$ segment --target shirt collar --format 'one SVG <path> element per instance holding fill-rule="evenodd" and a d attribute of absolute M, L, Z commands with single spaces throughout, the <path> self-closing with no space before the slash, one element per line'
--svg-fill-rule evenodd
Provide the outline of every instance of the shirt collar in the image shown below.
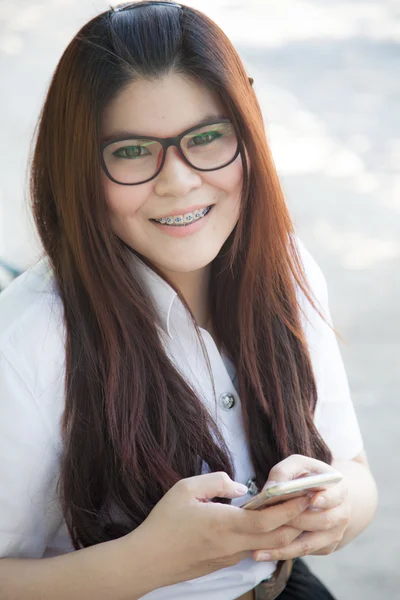
<path fill-rule="evenodd" d="M 163 329 L 171 339 L 173 336 L 173 328 L 171 325 L 171 318 L 172 308 L 174 304 L 179 304 L 183 310 L 185 308 L 179 299 L 175 290 L 162 278 L 143 262 L 133 251 L 131 254 L 133 263 L 137 272 L 148 291 L 154 303 L 160 318 Z"/>

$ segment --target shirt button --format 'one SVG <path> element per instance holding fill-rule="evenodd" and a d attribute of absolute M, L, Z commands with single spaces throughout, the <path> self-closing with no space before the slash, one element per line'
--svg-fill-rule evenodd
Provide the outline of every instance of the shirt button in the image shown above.
<path fill-rule="evenodd" d="M 248 488 L 248 494 L 251 495 L 255 495 L 259 493 L 258 487 L 257 486 L 255 482 L 255 478 L 249 478 L 246 484 L 246 485 Z"/>
<path fill-rule="evenodd" d="M 220 396 L 219 401 L 220 406 L 225 410 L 229 410 L 233 408 L 235 406 L 236 402 L 235 397 L 230 393 L 225 393 Z"/>

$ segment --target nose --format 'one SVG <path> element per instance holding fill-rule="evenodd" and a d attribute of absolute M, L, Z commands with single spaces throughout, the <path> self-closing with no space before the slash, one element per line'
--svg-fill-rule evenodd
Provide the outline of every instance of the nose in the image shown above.
<path fill-rule="evenodd" d="M 164 165 L 161 171 L 155 180 L 155 192 L 161 196 L 165 196 L 182 197 L 186 195 L 193 189 L 200 188 L 202 181 L 200 174 L 184 161 L 176 147 L 169 147 L 166 153 Z"/>

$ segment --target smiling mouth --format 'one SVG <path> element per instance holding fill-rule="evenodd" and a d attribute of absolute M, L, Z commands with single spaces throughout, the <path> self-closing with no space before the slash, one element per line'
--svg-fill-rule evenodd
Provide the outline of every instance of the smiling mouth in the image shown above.
<path fill-rule="evenodd" d="M 172 227 L 186 227 L 197 221 L 201 219 L 209 213 L 214 205 L 210 205 L 204 209 L 197 210 L 183 215 L 176 215 L 173 217 L 169 217 L 157 219 L 149 219 L 152 221 L 164 225 Z"/>

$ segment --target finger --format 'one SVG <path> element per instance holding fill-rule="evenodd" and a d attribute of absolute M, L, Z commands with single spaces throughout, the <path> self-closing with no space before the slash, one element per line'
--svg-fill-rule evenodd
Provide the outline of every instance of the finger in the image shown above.
<path fill-rule="evenodd" d="M 261 510 L 255 510 L 241 509 L 238 521 L 238 532 L 243 534 L 252 535 L 262 533 L 268 533 L 286 524 L 294 519 L 299 515 L 304 512 L 309 505 L 310 499 L 306 496 L 302 496 L 274 506 L 271 506 Z"/>
<path fill-rule="evenodd" d="M 291 543 L 285 547 L 254 552 L 253 557 L 257 560 L 277 561 L 314 554 L 322 549 L 334 544 L 338 544 L 342 538 L 343 532 L 342 528 L 335 530 L 331 530 L 328 535 L 326 532 L 308 532 L 304 533 Z"/>
<path fill-rule="evenodd" d="M 261 550 L 267 547 L 276 549 L 287 546 L 303 534 L 303 530 L 298 529 L 290 526 L 283 526 L 265 535 L 259 535 L 254 537 L 254 541 L 250 544 L 253 550 L 257 549 Z"/>
<path fill-rule="evenodd" d="M 324 462 L 308 457 L 301 455 L 291 455 L 274 466 L 269 473 L 268 479 L 263 489 L 269 486 L 273 482 L 277 483 L 294 479 L 305 475 L 325 473 L 335 471 L 331 466 Z"/>
<path fill-rule="evenodd" d="M 342 504 L 346 499 L 348 494 L 348 490 L 346 486 L 341 482 L 339 483 L 319 492 L 316 492 L 313 496 L 310 503 L 313 508 L 331 509 L 336 507 Z"/>
<path fill-rule="evenodd" d="M 250 537 L 245 541 L 246 547 L 252 550 L 262 550 L 265 548 L 271 548 L 276 549 L 287 546 L 300 536 L 304 531 L 290 526 L 285 525 L 266 534 L 258 534 Z"/>
<path fill-rule="evenodd" d="M 327 555 L 333 553 L 336 549 L 339 544 L 339 542 L 336 542 L 313 552 L 313 555 Z"/>
<path fill-rule="evenodd" d="M 339 506 L 332 509 L 322 510 L 314 511 L 316 510 L 308 510 L 297 517 L 290 522 L 290 526 L 294 527 L 303 531 L 328 531 L 336 527 L 341 526 L 346 527 L 348 520 L 348 511 L 343 506 Z"/>
<path fill-rule="evenodd" d="M 189 498 L 196 498 L 197 500 L 204 501 L 217 497 L 236 498 L 246 493 L 246 487 L 232 480 L 227 473 L 221 471 L 181 479 L 174 487 L 179 492 L 184 494 Z M 239 487 L 244 488 L 239 491 Z"/>

